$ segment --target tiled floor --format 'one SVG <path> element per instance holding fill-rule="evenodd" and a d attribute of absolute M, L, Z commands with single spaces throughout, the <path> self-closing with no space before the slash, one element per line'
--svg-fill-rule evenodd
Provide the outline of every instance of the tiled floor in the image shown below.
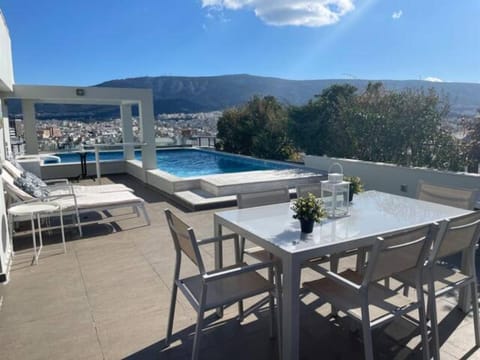
<path fill-rule="evenodd" d="M 135 188 L 136 194 L 145 198 L 152 225 L 145 226 L 142 219 L 134 218 L 119 221 L 114 225 L 94 225 L 84 228 L 85 236 L 79 240 L 74 231 L 68 232 L 67 254 L 62 253 L 58 234 L 50 234 L 52 244 L 45 247 L 38 266 L 31 266 L 30 248 L 24 249 L 16 256 L 9 284 L 0 287 L 0 294 L 3 298 L 0 313 L 0 359 L 189 359 L 196 315 L 185 299 L 179 294 L 174 330 L 176 334 L 172 345 L 166 350 L 163 345 L 167 319 L 174 259 L 174 251 L 163 213 L 164 208 L 169 207 L 194 227 L 199 238 L 211 236 L 213 211 L 186 213 L 174 206 L 158 193 L 145 187 L 130 177 L 122 176 L 111 179 Z M 231 318 L 236 316 L 236 306 L 227 309 L 225 318 L 219 321 L 211 314 L 209 318 L 211 324 L 202 340 L 201 359 L 277 359 L 276 341 L 269 339 L 269 314 L 267 310 L 251 316 L 241 324 Z M 360 333 L 351 330 L 350 321 L 344 317 L 336 320 L 328 317 L 330 307 L 310 295 L 301 300 L 301 359 L 363 359 L 363 349 Z M 480 351 L 473 351 L 474 340 L 471 314 L 465 316 L 454 307 L 454 297 L 440 299 L 439 308 L 441 323 L 442 359 L 480 358 Z M 377 359 L 401 359 L 420 358 L 419 337 L 414 328 L 407 321 L 400 321 L 373 332 Z M 213 247 L 206 247 L 203 256 L 210 267 L 213 263 Z M 22 248 L 22 242 L 28 246 L 30 239 L 15 238 L 17 248 Z M 194 268 L 186 259 L 183 264 L 185 273 L 192 273 Z M 342 261 L 342 266 L 348 266 L 352 259 Z M 304 278 L 312 278 L 312 274 L 305 272 Z"/>

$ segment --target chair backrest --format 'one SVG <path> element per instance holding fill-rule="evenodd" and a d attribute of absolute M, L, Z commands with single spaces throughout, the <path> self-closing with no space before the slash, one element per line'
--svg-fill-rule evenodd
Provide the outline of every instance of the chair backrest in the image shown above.
<path fill-rule="evenodd" d="M 306 197 L 310 192 L 318 198 L 322 197 L 321 196 L 321 183 L 314 183 L 312 184 L 308 184 L 298 185 L 296 189 L 297 197 L 297 198 L 302 197 Z"/>
<path fill-rule="evenodd" d="M 473 253 L 476 243 L 478 242 L 480 235 L 480 210 L 466 215 L 448 219 L 445 222 L 443 232 L 438 240 L 434 243 L 434 247 L 429 262 L 434 263 L 437 259 L 454 254 L 469 248 L 470 248 Z"/>
<path fill-rule="evenodd" d="M 177 254 L 177 256 L 180 256 L 182 252 L 198 267 L 200 274 L 205 274 L 205 268 L 197 242 L 193 229 L 181 220 L 168 209 L 165 210 L 167 221 L 174 243 Z"/>
<path fill-rule="evenodd" d="M 33 200 L 35 198 L 18 187 L 14 182 L 15 181 L 11 174 L 6 171 L 2 171 L 1 176 L 4 186 L 5 184 L 5 189 L 7 192 L 7 194 L 14 202 L 23 201 Z"/>
<path fill-rule="evenodd" d="M 471 210 L 473 209 L 476 201 L 478 190 L 474 189 L 470 189 L 454 188 L 427 183 L 421 180 L 418 184 L 417 189 L 417 199 L 428 201 L 450 206 Z"/>
<path fill-rule="evenodd" d="M 363 286 L 400 272 L 424 266 L 433 238 L 437 233 L 439 228 L 438 224 L 431 224 L 405 230 L 386 236 L 377 238 L 372 250 L 365 273 Z"/>
<path fill-rule="evenodd" d="M 260 206 L 268 205 L 290 201 L 290 196 L 288 188 L 282 188 L 278 189 L 257 192 L 243 193 L 237 194 L 237 204 L 239 209 Z"/>
<path fill-rule="evenodd" d="M 8 160 L 3 160 L 2 165 L 3 170 L 7 171 L 11 176 L 15 178 L 18 177 L 22 176 L 23 170 L 15 166 L 15 164 Z"/>

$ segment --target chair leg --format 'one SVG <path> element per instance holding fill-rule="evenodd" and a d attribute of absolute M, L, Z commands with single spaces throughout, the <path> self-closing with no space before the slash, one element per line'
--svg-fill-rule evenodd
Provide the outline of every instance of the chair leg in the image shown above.
<path fill-rule="evenodd" d="M 282 298 L 281 277 L 281 273 L 278 266 L 274 270 L 275 280 L 275 288 L 277 304 L 276 311 L 277 336 L 277 343 L 279 355 L 278 358 L 282 360 Z"/>
<path fill-rule="evenodd" d="M 439 352 L 440 346 L 439 337 L 438 324 L 436 304 L 436 300 L 435 293 L 433 288 L 433 284 L 429 287 L 428 302 L 429 316 L 430 318 L 432 335 L 433 349 L 433 355 L 434 359 L 439 360 L 440 358 L 440 350 Z"/>
<path fill-rule="evenodd" d="M 78 228 L 79 232 L 79 236 L 82 237 L 83 237 L 83 233 L 81 224 L 80 219 L 79 211 L 77 207 L 75 213 Z"/>
<path fill-rule="evenodd" d="M 201 334 L 202 332 L 204 317 L 204 313 L 202 309 L 198 310 L 197 322 L 195 331 L 193 347 L 192 356 L 192 360 L 196 360 L 198 359 L 199 351 L 199 346 Z"/>
<path fill-rule="evenodd" d="M 424 295 L 422 290 L 420 286 L 417 286 L 417 300 L 419 304 L 419 315 L 421 335 L 423 350 L 423 356 L 424 360 L 429 360 L 430 358 L 428 336 L 427 321 L 425 309 Z"/>
<path fill-rule="evenodd" d="M 362 316 L 362 331 L 363 335 L 364 349 L 365 359 L 368 360 L 372 360 L 374 359 L 373 352 L 373 344 L 371 330 L 370 325 L 370 321 L 365 321 Z"/>
<path fill-rule="evenodd" d="M 243 262 L 244 260 L 245 243 L 246 240 L 245 237 L 241 237 L 240 240 L 240 247 L 239 251 L 240 257 L 240 261 Z"/>
<path fill-rule="evenodd" d="M 240 237 L 239 245 L 237 242 L 236 245 L 238 244 L 238 251 L 236 247 L 236 253 L 237 251 L 236 257 L 238 254 L 238 258 L 236 258 L 236 261 L 241 263 L 244 259 L 245 239 L 244 237 Z M 243 301 L 241 299 L 238 303 L 238 306 L 239 318 L 242 322 L 243 319 L 244 311 Z"/>
<path fill-rule="evenodd" d="M 471 283 L 472 308 L 474 321 L 475 339 L 477 348 L 478 347 L 480 347 L 480 343 L 479 316 L 478 295 L 477 284 L 476 280 Z"/>
<path fill-rule="evenodd" d="M 167 332 L 165 340 L 165 345 L 168 347 L 170 344 L 172 334 L 174 318 L 176 303 L 177 292 L 178 288 L 174 281 L 174 283 L 172 289 L 171 301 L 170 306 L 168 322 L 167 328 Z"/>
<path fill-rule="evenodd" d="M 361 321 L 362 331 L 364 346 L 364 354 L 366 360 L 373 360 L 374 357 L 373 352 L 373 343 L 371 331 L 372 331 L 370 321 L 368 295 L 365 293 L 361 300 Z"/>
<path fill-rule="evenodd" d="M 338 271 L 340 257 L 336 254 L 332 254 L 331 256 L 330 254 L 330 267 L 331 271 L 337 273 Z M 338 313 L 338 309 L 332 304 L 331 305 L 331 316 L 337 316 Z"/>

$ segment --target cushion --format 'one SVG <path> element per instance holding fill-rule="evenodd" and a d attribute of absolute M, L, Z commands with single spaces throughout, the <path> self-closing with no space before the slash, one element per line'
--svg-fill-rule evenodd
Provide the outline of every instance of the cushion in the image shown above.
<path fill-rule="evenodd" d="M 27 179 L 28 178 L 22 177 L 18 177 L 14 179 L 14 184 L 22 190 L 29 194 L 30 195 L 36 198 L 41 198 L 43 197 L 43 193 L 40 187 L 37 186 Z"/>
<path fill-rule="evenodd" d="M 30 182 L 39 187 L 46 187 L 47 185 L 44 181 L 34 174 L 28 171 L 24 171 L 24 172 L 22 175 L 22 177 L 26 178 Z"/>
<path fill-rule="evenodd" d="M 23 169 L 20 169 L 15 166 L 11 161 L 5 160 L 2 164 L 4 170 L 6 170 L 9 174 L 15 178 L 18 177 L 20 177 L 24 171 Z"/>
<path fill-rule="evenodd" d="M 34 197 L 38 198 L 42 198 L 49 195 L 48 189 L 41 187 L 46 187 L 46 184 L 42 180 L 32 173 L 25 171 L 21 177 L 16 177 L 13 183 L 27 193 Z"/>

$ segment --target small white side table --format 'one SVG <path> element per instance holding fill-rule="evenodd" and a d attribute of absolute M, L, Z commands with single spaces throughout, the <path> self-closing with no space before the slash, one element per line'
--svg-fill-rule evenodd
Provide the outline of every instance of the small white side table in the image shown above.
<path fill-rule="evenodd" d="M 43 246 L 42 229 L 40 220 L 42 215 L 51 215 L 54 213 L 59 213 L 61 228 L 62 240 L 64 249 L 64 253 L 66 253 L 66 249 L 64 229 L 62 207 L 58 204 L 54 202 L 31 202 L 12 206 L 8 210 L 9 215 L 11 218 L 11 226 L 13 226 L 14 217 L 29 217 L 31 222 L 34 256 L 35 264 L 38 264 L 38 259 Z M 37 219 L 39 235 L 39 246 L 37 249 L 35 222 L 35 218 Z"/>

